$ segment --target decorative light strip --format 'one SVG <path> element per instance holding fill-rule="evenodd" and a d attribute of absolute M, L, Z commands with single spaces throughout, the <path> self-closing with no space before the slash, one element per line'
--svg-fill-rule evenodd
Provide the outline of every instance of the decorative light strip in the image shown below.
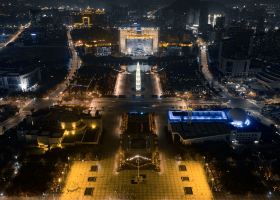
<path fill-rule="evenodd" d="M 190 111 L 191 114 L 187 114 L 190 113 L 186 111 L 184 115 L 180 116 L 174 116 L 174 113 L 182 113 L 182 111 L 169 111 L 168 116 L 169 114 L 169 120 L 174 121 L 172 120 L 178 121 L 193 120 L 220 120 L 225 121 L 223 120 L 228 120 L 228 119 L 224 111 Z"/>

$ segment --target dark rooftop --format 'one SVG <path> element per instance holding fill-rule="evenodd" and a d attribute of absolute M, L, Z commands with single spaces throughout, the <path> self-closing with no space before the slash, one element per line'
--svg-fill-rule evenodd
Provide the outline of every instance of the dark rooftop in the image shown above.
<path fill-rule="evenodd" d="M 208 123 L 202 122 L 189 123 L 187 122 L 182 122 L 178 123 L 171 123 L 172 130 L 179 133 L 183 139 L 190 139 L 204 137 L 219 135 L 229 134 L 231 129 L 229 125 L 225 123 L 221 122 L 206 122 Z"/>

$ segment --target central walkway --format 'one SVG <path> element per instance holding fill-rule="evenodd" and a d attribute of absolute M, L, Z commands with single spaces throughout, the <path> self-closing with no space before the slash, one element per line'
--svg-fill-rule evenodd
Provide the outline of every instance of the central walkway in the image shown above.
<path fill-rule="evenodd" d="M 141 91 L 137 91 L 136 84 L 136 74 L 137 64 L 133 65 L 126 66 L 126 71 L 118 74 L 117 81 L 115 89 L 115 95 L 119 96 L 119 95 L 123 96 L 124 95 L 128 98 L 136 97 L 135 96 L 141 94 L 139 95 L 143 98 L 151 98 L 153 94 L 154 95 L 160 96 L 162 93 L 160 86 L 159 79 L 157 76 L 157 74 L 151 73 L 151 67 L 148 65 L 142 65 L 140 62 L 139 65 L 141 69 L 140 77 L 141 83 Z"/>
<path fill-rule="evenodd" d="M 61 199 L 73 200 L 94 199 L 99 200 L 108 199 L 114 199 L 127 200 L 131 199 L 138 200 L 162 200 L 166 199 L 177 200 L 185 199 L 206 200 L 212 199 L 212 194 L 207 182 L 202 165 L 198 162 L 192 161 L 176 161 L 172 146 L 168 141 L 165 129 L 167 122 L 166 114 L 170 106 L 158 99 L 151 99 L 151 95 L 158 91 L 159 85 L 156 75 L 152 74 L 147 74 L 142 70 L 141 77 L 141 86 L 146 90 L 142 90 L 143 100 L 131 96 L 136 93 L 132 88 L 135 84 L 135 70 L 134 73 L 131 65 L 131 72 L 120 74 L 118 82 L 115 91 L 121 92 L 117 95 L 128 95 L 127 102 L 116 99 L 115 101 L 101 104 L 108 109 L 103 114 L 103 122 L 105 131 L 103 137 L 100 152 L 102 152 L 102 156 L 100 161 L 75 161 L 72 166 L 64 187 Z M 118 160 L 120 127 L 120 116 L 125 112 L 131 111 L 131 109 L 142 111 L 148 110 L 156 113 L 156 120 L 157 132 L 159 139 L 159 146 L 161 165 L 160 164 L 161 171 L 157 172 L 150 170 L 140 170 L 140 175 L 143 175 L 144 181 L 138 184 L 132 184 L 132 180 L 137 174 L 137 170 L 125 170 L 118 172 L 116 170 Z M 169 104 L 174 105 L 176 101 Z"/>

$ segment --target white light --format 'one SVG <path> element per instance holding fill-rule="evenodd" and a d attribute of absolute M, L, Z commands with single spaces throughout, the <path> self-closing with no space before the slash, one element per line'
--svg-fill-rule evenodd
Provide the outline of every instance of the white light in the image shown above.
<path fill-rule="evenodd" d="M 133 49 L 129 48 L 127 50 L 128 54 L 131 54 L 132 50 Z"/>
<path fill-rule="evenodd" d="M 130 158 L 127 158 L 126 161 L 131 161 L 136 159 L 149 160 L 151 159 L 148 158 L 143 156 L 137 155 L 134 156 Z"/>
<path fill-rule="evenodd" d="M 136 91 L 141 91 L 141 68 L 139 62 L 137 63 L 136 72 Z"/>
<path fill-rule="evenodd" d="M 26 81 L 22 81 L 20 85 L 19 83 L 19 85 L 22 91 L 26 91 L 27 89 L 27 85 Z"/>
<path fill-rule="evenodd" d="M 237 143 L 238 145 L 238 142 L 235 138 L 233 141 L 232 139 L 232 144 L 236 145 Z"/>
<path fill-rule="evenodd" d="M 243 125 L 242 121 L 234 121 L 230 123 L 235 127 L 242 128 L 243 126 Z"/>
<path fill-rule="evenodd" d="M 230 122 L 232 126 L 233 125 L 235 127 L 239 128 L 243 128 L 245 126 L 249 126 L 251 122 L 250 121 L 249 119 L 246 119 L 244 123 L 241 121 L 236 121 Z"/>
<path fill-rule="evenodd" d="M 247 118 L 244 124 L 247 126 L 251 125 L 250 124 L 250 120 L 248 119 Z"/>

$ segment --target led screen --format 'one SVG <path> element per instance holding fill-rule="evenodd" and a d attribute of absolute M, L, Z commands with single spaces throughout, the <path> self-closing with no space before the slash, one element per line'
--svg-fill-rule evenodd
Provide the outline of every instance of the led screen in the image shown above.
<path fill-rule="evenodd" d="M 139 56 L 152 55 L 153 53 L 153 40 L 151 39 L 126 39 L 127 54 L 129 54 L 135 56 Z"/>

